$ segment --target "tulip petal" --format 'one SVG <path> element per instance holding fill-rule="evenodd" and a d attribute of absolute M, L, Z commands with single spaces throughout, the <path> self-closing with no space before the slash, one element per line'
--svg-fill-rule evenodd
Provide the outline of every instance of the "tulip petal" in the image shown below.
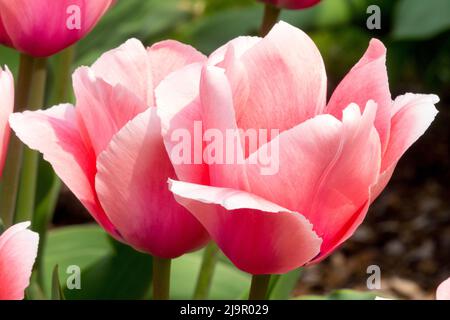
<path fill-rule="evenodd" d="M 187 210 L 177 203 L 167 186 L 167 178 L 175 178 L 175 173 L 166 152 L 161 134 L 160 121 L 156 114 L 156 108 L 152 107 L 140 114 L 115 135 L 108 147 L 100 154 L 97 164 L 96 189 L 101 203 L 107 214 L 127 243 L 137 249 L 159 257 L 168 258 L 173 258 L 200 247 L 208 241 L 208 236 L 204 229 L 199 223 Z"/>
<path fill-rule="evenodd" d="M 330 115 L 320 115 L 297 126 L 281 134 L 248 158 L 247 173 L 250 187 L 249 191 L 271 201 L 275 201 L 284 207 L 301 213 L 313 223 L 315 232 L 324 240 L 321 250 L 321 256 L 326 255 L 337 244 L 345 240 L 343 236 L 349 236 L 356 227 L 352 222 L 358 219 L 359 215 L 365 215 L 363 208 L 368 200 L 370 187 L 377 181 L 380 165 L 380 142 L 373 125 L 377 105 L 369 101 L 362 116 L 358 106 L 354 104 L 345 109 L 342 123 Z M 266 154 L 273 154 L 271 160 L 279 163 L 279 171 L 271 175 L 263 175 L 262 165 L 258 161 Z M 276 151 L 279 147 L 279 153 L 268 152 L 268 147 Z M 348 230 L 350 225 L 352 230 Z"/>
<path fill-rule="evenodd" d="M 22 0 L 5 0 L 0 2 L 0 11 L 4 26 L 13 46 L 20 51 L 36 57 L 45 56 L 49 56 L 69 46 L 82 38 L 89 33 L 101 17 L 111 5 L 114 0 L 98 0 L 94 1 L 84 0 L 37 1 Z M 73 15 L 77 15 L 80 26 L 68 27 Z"/>
<path fill-rule="evenodd" d="M 90 212 L 100 225 L 116 238 L 120 238 L 115 229 L 105 214 L 97 199 L 94 187 L 94 179 L 96 171 L 95 164 L 95 155 L 92 149 L 87 148 L 79 134 L 75 109 L 71 105 L 65 104 L 42 111 L 15 113 L 10 116 L 10 126 L 15 132 L 19 139 L 32 149 L 43 153 L 44 159 L 50 163 L 57 174 L 61 179 Z"/>
<path fill-rule="evenodd" d="M 202 184 L 209 184 L 209 175 L 208 166 L 203 162 L 201 150 L 197 152 L 195 136 L 203 134 L 201 126 L 202 120 L 201 108 L 199 96 L 199 86 L 202 67 L 202 63 L 194 63 L 175 71 L 165 78 L 155 90 L 157 109 L 157 113 L 161 120 L 162 133 L 165 145 L 175 170 L 177 177 L 184 181 Z M 185 155 L 186 149 L 190 150 L 189 154 Z M 183 146 L 183 143 L 189 143 L 188 147 Z M 199 157 L 196 162 L 195 156 Z M 184 147 L 180 150 L 180 146 Z"/>
<path fill-rule="evenodd" d="M 113 86 L 106 82 L 102 79 L 95 76 L 92 70 L 86 67 L 81 67 L 74 73 L 73 77 L 74 89 L 77 100 L 77 105 L 76 109 L 77 115 L 83 129 L 82 133 L 86 143 L 91 144 L 97 156 L 106 148 L 114 134 L 116 134 L 124 125 L 138 114 L 146 110 L 147 106 L 145 102 L 140 99 L 128 90 L 122 84 L 118 83 Z"/>
<path fill-rule="evenodd" d="M 33 266 L 37 253 L 39 238 L 38 234 L 27 229 L 31 222 L 23 222 L 15 225 L 6 230 L 0 237 L 0 300 L 22 300 L 24 297 L 24 290 L 28 287 Z"/>
<path fill-rule="evenodd" d="M 403 154 L 427 129 L 431 124 L 438 112 L 434 105 L 439 102 L 438 96 L 434 95 L 413 94 L 410 93 L 397 97 L 394 102 L 392 108 L 393 113 L 391 125 L 391 134 L 388 146 L 383 158 L 382 166 L 381 170 L 382 172 L 392 165 L 395 165 Z"/>
<path fill-rule="evenodd" d="M 388 183 L 393 173 L 397 163 L 401 157 L 414 142 L 418 140 L 424 133 L 431 124 L 438 112 L 434 105 L 439 102 L 439 98 L 435 95 L 429 95 L 408 93 L 396 98 L 392 106 L 391 135 L 386 150 L 382 159 L 381 172 L 378 182 L 373 187 L 373 194 L 372 201 L 376 199 Z"/>
<path fill-rule="evenodd" d="M 2 171 L 6 156 L 9 141 L 10 131 L 8 120 L 10 115 L 13 111 L 14 105 L 14 81 L 13 77 L 7 66 L 4 71 L 0 66 L 0 133 L 0 178 L 2 174 Z"/>
<path fill-rule="evenodd" d="M 105 53 L 93 64 L 91 68 L 97 78 L 100 78 L 107 82 L 113 87 L 119 84 L 135 94 L 136 97 L 142 99 L 143 103 L 147 105 L 153 105 L 153 85 L 151 75 L 150 65 L 148 61 L 146 49 L 140 41 L 136 39 L 130 39 L 119 47 Z"/>
<path fill-rule="evenodd" d="M 237 128 L 235 117 L 235 112 L 233 106 L 233 99 L 230 86 L 223 69 L 212 66 L 205 66 L 203 70 L 200 85 L 200 96 L 202 108 L 203 131 L 216 135 L 211 137 L 211 148 L 213 142 L 217 142 L 217 146 L 216 151 L 222 151 L 222 156 L 217 156 L 218 160 L 207 156 L 204 160 L 209 164 L 210 172 L 210 181 L 213 186 L 233 188 L 240 189 L 241 184 L 246 182 L 241 177 L 245 177 L 244 154 L 241 132 Z"/>
<path fill-rule="evenodd" d="M 319 251 L 321 240 L 312 229 L 311 223 L 301 214 L 290 211 L 264 199 L 243 191 L 232 189 L 212 187 L 187 183 L 178 181 L 170 181 L 170 190 L 177 196 L 177 200 L 192 212 L 208 231 L 213 239 L 225 254 L 239 269 L 252 274 L 277 274 L 287 272 L 303 265 L 316 256 Z"/>
<path fill-rule="evenodd" d="M 450 278 L 440 284 L 437 290 L 436 295 L 436 299 L 439 300 L 450 300 Z"/>
<path fill-rule="evenodd" d="M 283 22 L 278 22 L 267 36 L 244 53 L 241 58 L 248 77 L 249 92 L 247 101 L 239 101 L 235 106 L 238 126 L 243 129 L 254 128 L 276 129 L 283 131 L 291 128 L 300 123 L 321 113 L 326 103 L 326 76 L 324 64 L 321 55 L 314 43 L 304 32 Z"/>
<path fill-rule="evenodd" d="M 376 39 L 372 39 L 366 52 L 360 60 L 350 71 L 340 83 L 332 95 L 326 109 L 326 113 L 332 114 L 340 120 L 342 117 L 342 111 L 351 103 L 355 103 L 362 108 L 366 105 L 369 100 L 375 101 L 378 106 L 375 122 L 375 127 L 379 134 L 383 153 L 386 148 L 389 138 L 390 130 L 391 108 L 391 97 L 389 89 L 387 72 L 386 67 L 386 49 L 381 41 Z"/>
<path fill-rule="evenodd" d="M 152 72 L 154 88 L 156 88 L 163 79 L 172 72 L 192 63 L 204 62 L 208 58 L 191 46 L 172 40 L 167 40 L 156 43 L 147 49 L 148 55 L 152 68 Z"/>

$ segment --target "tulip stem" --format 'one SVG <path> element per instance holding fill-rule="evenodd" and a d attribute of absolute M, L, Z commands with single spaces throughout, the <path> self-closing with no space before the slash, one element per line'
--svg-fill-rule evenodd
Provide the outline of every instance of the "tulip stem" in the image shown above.
<path fill-rule="evenodd" d="M 271 4 L 266 4 L 265 7 L 263 20 L 260 31 L 260 36 L 263 37 L 267 35 L 272 28 L 277 22 L 280 14 L 281 13 L 281 9 Z"/>
<path fill-rule="evenodd" d="M 17 206 L 15 218 L 15 222 L 32 221 L 34 212 L 37 181 L 39 156 L 37 152 L 25 147 L 23 154 L 22 173 L 21 171 L 19 190 L 17 201 Z M 44 103 L 46 81 L 47 75 L 47 58 L 34 58 L 34 65 L 32 75 L 32 79 L 28 104 L 30 110 L 36 110 L 42 108 Z"/>
<path fill-rule="evenodd" d="M 3 175 L 0 187 L 0 214 L 4 224 L 7 227 L 11 226 L 14 220 L 14 216 L 21 165 L 22 162 L 23 146 L 20 140 L 13 134 L 11 134 L 9 143 L 7 156 L 3 172 Z M 20 112 L 22 111 L 27 107 L 32 78 L 34 59 L 27 55 L 21 53 L 20 58 L 19 72 L 15 92 L 15 101 L 14 112 Z"/>
<path fill-rule="evenodd" d="M 167 259 L 155 257 L 153 257 L 153 300 L 169 300 L 170 296 L 170 277 L 171 263 L 171 259 Z"/>
<path fill-rule="evenodd" d="M 194 293 L 193 299 L 198 300 L 203 300 L 208 298 L 216 265 L 219 251 L 217 246 L 214 242 L 210 242 L 206 247 L 204 252 L 203 257 L 202 263 L 196 286 Z"/>
<path fill-rule="evenodd" d="M 251 285 L 249 297 L 249 300 L 263 300 L 267 299 L 267 291 L 269 287 L 270 279 L 271 275 L 253 275 Z"/>
<path fill-rule="evenodd" d="M 47 237 L 47 229 L 49 224 L 52 220 L 59 196 L 61 187 L 61 181 L 52 169 L 52 182 L 47 194 L 36 209 L 33 219 L 32 229 L 39 233 L 39 244 L 38 253 L 35 264 L 35 268 L 37 275 L 37 282 L 42 288 L 44 285 L 44 270 L 42 263 Z M 55 70 L 53 86 L 51 90 L 52 94 L 49 105 L 56 105 L 64 102 L 68 102 L 70 98 L 72 65 L 74 58 L 76 45 L 72 45 L 63 51 L 54 56 L 55 62 Z M 39 185 L 39 176 L 38 183 Z"/>

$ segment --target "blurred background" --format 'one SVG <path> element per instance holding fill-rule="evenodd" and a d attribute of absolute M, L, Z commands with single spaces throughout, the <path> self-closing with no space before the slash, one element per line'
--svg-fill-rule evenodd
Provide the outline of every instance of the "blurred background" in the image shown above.
<path fill-rule="evenodd" d="M 348 71 L 360 58 L 372 37 L 381 39 L 388 49 L 388 68 L 392 97 L 407 92 L 439 94 L 441 101 L 437 106 L 439 114 L 428 132 L 407 152 L 399 163 L 390 184 L 370 209 L 367 219 L 352 238 L 323 263 L 303 270 L 299 284 L 294 290 L 294 295 L 319 295 L 328 294 L 337 288 L 366 290 L 367 270 L 368 265 L 377 265 L 381 268 L 382 291 L 398 298 L 433 298 L 436 286 L 450 275 L 450 185 L 449 162 L 450 89 L 450 0 L 323 0 L 318 6 L 302 11 L 282 11 L 281 19 L 301 28 L 315 41 L 325 61 L 328 77 L 328 90 L 329 94 Z M 263 4 L 250 0 L 119 0 L 91 34 L 77 45 L 73 66 L 89 65 L 105 51 L 118 46 L 131 37 L 137 37 L 147 46 L 157 41 L 170 38 L 189 43 L 206 54 L 238 35 L 257 35 L 263 13 Z M 91 222 L 90 216 L 72 194 L 63 186 L 52 225 L 56 227 Z M 43 161 L 39 179 L 39 204 L 45 203 L 52 178 L 46 165 Z M 365 24 L 370 15 L 366 11 L 370 4 L 377 4 L 381 10 L 381 30 L 369 30 Z M 11 50 L 0 48 L 0 62 L 16 70 L 17 56 Z M 49 237 L 55 242 L 64 236 L 57 234 Z M 49 253 L 58 251 L 50 240 Z M 50 84 L 48 105 L 52 103 L 52 88 Z"/>

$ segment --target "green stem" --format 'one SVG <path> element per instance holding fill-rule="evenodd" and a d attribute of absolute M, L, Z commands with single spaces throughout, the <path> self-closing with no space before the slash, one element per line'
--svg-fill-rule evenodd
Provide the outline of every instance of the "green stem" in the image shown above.
<path fill-rule="evenodd" d="M 24 151 L 21 176 L 18 196 L 17 201 L 17 207 L 16 211 L 15 222 L 32 221 L 34 212 L 36 191 L 37 184 L 38 164 L 39 156 L 37 152 L 25 147 Z M 31 86 L 30 90 L 29 103 L 28 103 L 30 110 L 36 110 L 42 108 L 44 103 L 46 81 L 47 75 L 47 59 L 43 58 L 34 58 L 34 63 Z"/>
<path fill-rule="evenodd" d="M 281 11 L 281 9 L 270 4 L 266 4 L 265 7 L 263 20 L 260 31 L 260 36 L 263 37 L 267 35 L 272 28 L 277 22 Z"/>
<path fill-rule="evenodd" d="M 209 293 L 217 261 L 218 255 L 218 247 L 214 242 L 210 242 L 206 247 L 204 253 L 201 267 L 199 275 L 197 280 L 197 284 L 195 289 L 193 299 L 198 300 L 203 300 L 208 298 Z"/>
<path fill-rule="evenodd" d="M 37 281 L 42 288 L 44 285 L 44 269 L 42 266 L 42 259 L 47 238 L 47 233 L 48 225 L 52 220 L 61 189 L 61 182 L 58 176 L 52 171 L 52 181 L 50 189 L 43 200 L 39 204 L 35 211 L 32 229 L 37 232 L 38 232 L 40 237 L 38 253 L 35 264 L 35 268 L 37 275 Z M 72 64 L 75 53 L 75 45 L 73 45 L 54 56 L 55 62 L 55 73 L 52 90 L 50 105 L 56 105 L 64 102 L 68 102 L 70 98 Z"/>
<path fill-rule="evenodd" d="M 271 275 L 253 275 L 251 285 L 249 297 L 249 300 L 265 300 L 267 297 L 267 291 L 269 286 L 270 280 Z"/>
<path fill-rule="evenodd" d="M 19 182 L 19 178 L 22 160 L 23 146 L 20 140 L 12 133 L 9 143 L 7 156 L 3 172 L 3 175 L 0 187 L 0 215 L 6 228 L 13 224 L 17 193 Z M 32 80 L 33 66 L 34 61 L 32 57 L 21 53 L 20 60 L 19 73 L 15 91 L 15 103 L 14 112 L 22 112 L 26 107 L 28 103 L 28 99 Z"/>
<path fill-rule="evenodd" d="M 171 259 L 166 259 L 155 257 L 153 257 L 153 300 L 169 300 L 170 296 L 170 279 Z"/>

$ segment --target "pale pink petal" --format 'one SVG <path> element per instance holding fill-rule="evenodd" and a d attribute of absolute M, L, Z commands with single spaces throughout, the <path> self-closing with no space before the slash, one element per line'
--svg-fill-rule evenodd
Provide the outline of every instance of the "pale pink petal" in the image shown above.
<path fill-rule="evenodd" d="M 436 299 L 439 300 L 450 300 L 450 278 L 440 284 L 437 290 L 436 295 Z"/>
<path fill-rule="evenodd" d="M 300 30 L 283 22 L 278 22 L 265 38 L 254 45 L 242 55 L 241 59 L 246 71 L 249 88 L 248 98 L 244 101 L 240 97 L 235 104 L 236 116 L 238 127 L 243 129 L 254 128 L 277 129 L 281 131 L 289 129 L 300 123 L 321 113 L 325 106 L 326 100 L 326 75 L 323 61 L 319 51 L 311 39 Z"/>
<path fill-rule="evenodd" d="M 9 141 L 10 131 L 8 120 L 10 115 L 13 111 L 14 105 L 14 80 L 12 75 L 7 66 L 4 71 L 0 66 L 0 178 L 2 175 L 2 171 L 6 156 Z"/>
<path fill-rule="evenodd" d="M 119 84 L 130 91 L 146 105 L 153 105 L 153 85 L 150 66 L 147 56 L 147 51 L 141 42 L 136 39 L 130 39 L 119 47 L 105 53 L 93 64 L 91 68 L 96 77 L 102 79 L 114 87 Z"/>
<path fill-rule="evenodd" d="M 207 143 L 212 149 L 214 146 L 213 142 L 217 142 L 215 158 L 214 160 L 205 149 L 204 153 L 204 160 L 209 164 L 210 172 L 210 181 L 213 186 L 233 188 L 240 189 L 241 183 L 245 168 L 243 160 L 245 156 L 241 141 L 241 136 L 236 124 L 235 114 L 231 89 L 223 69 L 211 66 L 208 66 L 203 68 L 200 86 L 200 96 L 202 108 L 202 112 L 203 130 L 212 135 Z M 227 160 L 227 149 L 232 158 Z M 222 156 L 216 155 L 221 151 Z"/>
<path fill-rule="evenodd" d="M 82 135 L 85 141 L 93 147 L 96 155 L 100 154 L 106 147 L 109 143 L 111 139 L 124 125 L 138 114 L 147 109 L 146 103 L 137 97 L 126 88 L 122 84 L 118 83 L 113 86 L 102 79 L 95 76 L 91 69 L 85 67 L 81 67 L 73 74 L 73 84 L 75 93 L 77 100 L 76 111 L 80 127 L 83 127 Z"/>
<path fill-rule="evenodd" d="M 20 51 L 35 56 L 49 56 L 69 46 L 82 38 L 89 33 L 113 2 L 113 0 L 60 0 L 56 1 L 40 0 L 2 0 L 0 3 L 0 11 L 3 24 L 13 46 Z M 72 14 L 81 14 L 78 20 L 80 23 L 79 27 L 68 28 L 67 23 Z"/>
<path fill-rule="evenodd" d="M 176 181 L 170 181 L 170 190 L 177 196 L 177 200 L 192 212 L 208 231 L 211 236 L 225 254 L 239 269 L 252 274 L 277 274 L 287 272 L 303 265 L 316 256 L 319 252 L 321 240 L 312 229 L 312 225 L 303 215 L 288 210 L 255 195 L 238 190 L 205 186 Z"/>
<path fill-rule="evenodd" d="M 115 237 L 118 237 L 116 230 L 105 214 L 98 201 L 94 187 L 94 179 L 96 171 L 95 164 L 95 154 L 92 149 L 87 148 L 80 135 L 78 129 L 75 109 L 70 105 L 66 104 L 53 107 L 44 111 L 15 113 L 10 116 L 10 123 L 11 127 L 22 142 L 32 149 L 43 153 L 44 159 L 48 161 L 52 166 L 56 173 L 61 179 L 89 211 L 99 224 Z"/>
<path fill-rule="evenodd" d="M 199 95 L 199 86 L 202 67 L 202 63 L 194 63 L 180 69 L 172 73 L 164 79 L 156 89 L 155 94 L 157 103 L 157 113 L 161 120 L 162 133 L 165 145 L 175 170 L 177 177 L 184 181 L 202 184 L 209 184 L 209 175 L 208 166 L 203 162 L 202 153 L 202 145 L 201 138 L 203 134 L 201 124 L 202 119 Z M 183 148 L 183 142 L 189 145 Z M 200 138 L 192 138 L 196 136 Z"/>
<path fill-rule="evenodd" d="M 0 237 L 0 300 L 22 300 L 24 297 L 24 290 L 28 287 L 33 266 L 37 253 L 39 238 L 38 234 L 27 229 L 31 223 L 25 222 L 13 226 L 6 230 Z"/>
<path fill-rule="evenodd" d="M 378 106 L 375 122 L 375 126 L 379 134 L 382 148 L 382 153 L 386 149 L 390 131 L 391 107 L 391 98 L 386 67 L 386 49 L 382 43 L 378 40 L 372 39 L 367 50 L 364 55 L 345 77 L 338 86 L 331 97 L 325 112 L 333 115 L 339 119 L 342 119 L 342 111 L 351 103 L 356 103 L 363 109 L 369 100 L 375 101 Z"/>
<path fill-rule="evenodd" d="M 176 202 L 167 185 L 167 178 L 175 178 L 175 173 L 166 152 L 161 134 L 160 122 L 156 114 L 156 108 L 152 107 L 131 121 L 113 138 L 107 149 L 100 154 L 97 164 L 96 189 L 101 203 L 107 214 L 127 243 L 137 249 L 159 257 L 168 258 L 173 258 L 198 248 L 208 241 L 207 233 L 197 220 L 184 208 Z"/>
<path fill-rule="evenodd" d="M 167 40 L 156 43 L 147 49 L 152 71 L 153 81 L 153 88 L 156 88 L 163 79 L 172 72 L 177 70 L 189 64 L 206 61 L 207 58 L 201 53 L 194 48 L 188 45 L 172 40 Z"/>
<path fill-rule="evenodd" d="M 396 98 L 393 104 L 392 109 L 393 114 L 391 122 L 391 134 L 387 148 L 383 158 L 381 170 L 382 172 L 391 166 L 396 164 L 403 154 L 427 129 L 431 124 L 438 112 L 434 105 L 439 102 L 439 98 L 435 95 L 413 94 L 409 93 Z"/>
<path fill-rule="evenodd" d="M 407 150 L 427 129 L 431 124 L 438 112 L 434 106 L 440 99 L 435 95 L 431 95 L 413 94 L 409 93 L 396 98 L 392 106 L 391 134 L 388 145 L 382 160 L 380 177 L 377 183 L 373 187 L 373 194 L 372 201 L 376 199 L 388 183 L 393 173 L 397 163 L 401 157 Z"/>
<path fill-rule="evenodd" d="M 331 249 L 351 235 L 356 227 L 354 223 L 361 215 L 365 215 L 366 211 L 362 210 L 369 198 L 370 187 L 377 181 L 380 165 L 380 142 L 373 123 L 377 107 L 373 102 L 369 102 L 363 115 L 360 114 L 359 107 L 353 104 L 345 109 L 342 123 L 330 115 L 321 115 L 305 122 L 296 127 L 281 134 L 248 158 L 248 167 L 249 191 L 291 210 L 300 212 L 311 221 L 317 234 L 324 240 L 321 250 L 321 256 L 328 254 Z M 272 154 L 271 161 L 278 166 L 279 171 L 271 175 L 261 175 L 263 167 L 258 161 L 265 154 Z M 272 151 L 277 149 L 277 143 L 279 147 L 279 153 Z M 270 147 L 272 153 L 267 151 Z"/>

